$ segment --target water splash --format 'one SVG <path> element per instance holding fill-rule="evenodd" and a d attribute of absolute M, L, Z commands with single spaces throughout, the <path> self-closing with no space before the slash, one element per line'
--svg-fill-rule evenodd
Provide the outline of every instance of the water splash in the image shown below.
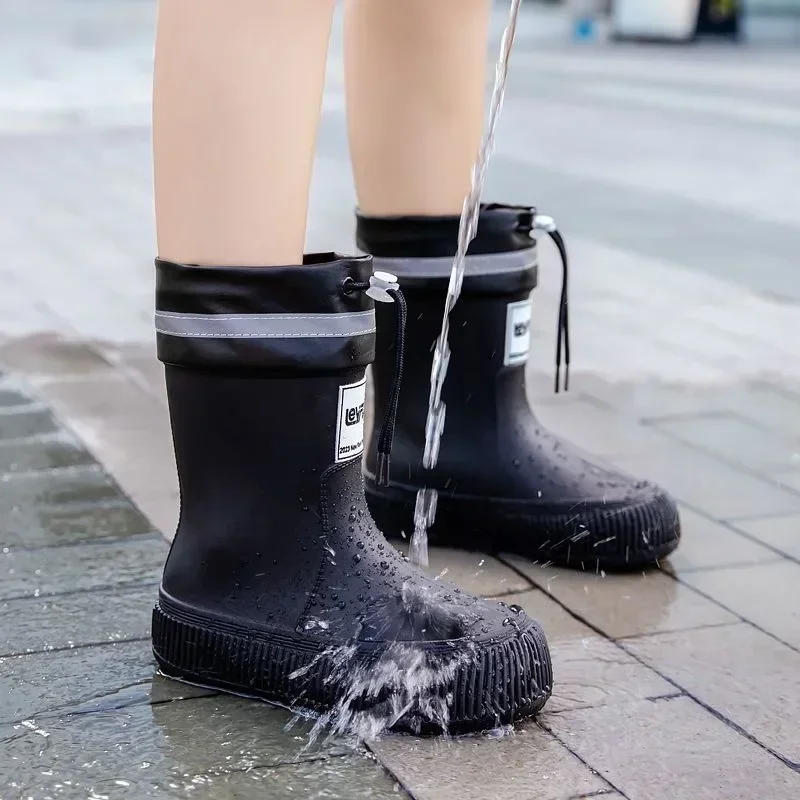
<path fill-rule="evenodd" d="M 441 331 L 434 348 L 431 376 L 431 387 L 426 425 L 423 464 L 426 469 L 432 469 L 437 465 L 441 438 L 445 423 L 446 407 L 441 395 L 450 357 L 448 341 L 449 331 L 449 316 L 459 297 L 463 281 L 468 246 L 476 235 L 482 194 L 485 183 L 489 161 L 493 151 L 497 125 L 504 100 L 510 54 L 514 41 L 521 0 L 511 0 L 509 18 L 503 35 L 500 53 L 495 70 L 495 77 L 486 129 L 472 173 L 470 191 L 465 199 L 460 220 L 457 249 L 450 276 Z M 419 490 L 415 506 L 414 529 L 410 545 L 409 558 L 413 563 L 428 566 L 427 531 L 435 520 L 437 491 L 426 487 Z"/>
<path fill-rule="evenodd" d="M 402 728 L 419 733 L 426 730 L 435 730 L 446 735 L 449 723 L 449 708 L 452 698 L 445 692 L 460 667 L 474 659 L 474 648 L 461 649 L 456 653 L 432 653 L 414 645 L 399 642 L 388 645 L 373 661 L 358 657 L 356 644 L 329 648 L 321 653 L 309 664 L 291 674 L 293 680 L 302 679 L 320 660 L 327 660 L 330 667 L 325 683 L 343 686 L 338 699 L 330 710 L 318 716 L 310 732 L 304 750 L 312 747 L 324 733 L 324 742 L 343 737 L 367 741 L 373 740 L 402 721 Z"/>

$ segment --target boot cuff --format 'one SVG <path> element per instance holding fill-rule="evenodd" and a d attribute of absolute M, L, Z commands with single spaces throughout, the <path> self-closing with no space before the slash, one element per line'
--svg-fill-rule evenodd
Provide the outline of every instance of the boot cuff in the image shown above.
<path fill-rule="evenodd" d="M 176 366 L 244 370 L 258 369 L 298 372 L 334 371 L 366 366 L 374 359 L 375 331 L 374 303 L 362 292 L 342 292 L 346 279 L 360 283 L 367 281 L 372 273 L 372 259 L 368 256 L 350 258 L 333 253 L 306 255 L 303 265 L 267 267 L 217 267 L 180 264 L 157 259 L 156 310 L 157 355 L 162 362 Z"/>

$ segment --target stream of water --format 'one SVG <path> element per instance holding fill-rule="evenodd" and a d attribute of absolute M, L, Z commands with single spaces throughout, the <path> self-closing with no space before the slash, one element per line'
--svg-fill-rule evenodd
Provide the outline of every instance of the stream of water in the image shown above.
<path fill-rule="evenodd" d="M 468 247 L 476 235 L 482 194 L 495 139 L 496 130 L 502 108 L 507 80 L 509 59 L 515 36 L 521 0 L 511 0 L 509 18 L 503 35 L 499 58 L 496 63 L 494 83 L 485 132 L 472 173 L 470 190 L 464 202 L 460 221 L 457 250 L 451 271 L 444 311 L 441 331 L 434 348 L 428 413 L 426 423 L 423 465 L 428 470 L 434 469 L 438 461 L 440 441 L 445 426 L 446 406 L 441 397 L 449 362 L 450 352 L 448 343 L 450 314 L 459 297 L 463 281 Z M 436 489 L 425 487 L 417 492 L 414 520 L 414 531 L 410 542 L 409 557 L 412 563 L 428 566 L 428 531 L 435 519 L 438 496 Z"/>

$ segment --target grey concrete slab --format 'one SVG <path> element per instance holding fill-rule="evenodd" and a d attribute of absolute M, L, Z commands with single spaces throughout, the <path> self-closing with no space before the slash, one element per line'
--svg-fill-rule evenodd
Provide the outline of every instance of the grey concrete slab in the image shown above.
<path fill-rule="evenodd" d="M 514 564 L 540 588 L 569 609 L 575 615 L 613 639 L 724 624 L 739 621 L 738 617 L 664 573 L 656 570 L 619 575 L 593 574 L 539 566 L 515 557 L 507 557 L 507 561 Z"/>
<path fill-rule="evenodd" d="M 625 648 L 639 657 L 703 702 L 720 712 L 763 744 L 793 763 L 800 763 L 800 740 L 797 736 L 797 720 L 800 716 L 800 654 L 750 625 L 740 624 L 704 630 L 665 634 L 639 638 L 625 643 Z"/>
<path fill-rule="evenodd" d="M 657 481 L 681 501 L 717 519 L 729 519 L 800 511 L 800 495 L 783 489 L 765 477 L 761 478 L 746 473 L 698 451 L 690 455 L 684 450 L 677 450 L 667 455 L 662 452 L 626 458 L 613 458 L 614 463 L 628 472 Z"/>
<path fill-rule="evenodd" d="M 703 415 L 659 420 L 652 422 L 652 426 L 668 435 L 727 461 L 740 464 L 751 470 L 768 473 L 773 473 L 789 469 L 800 457 L 800 436 L 793 437 L 768 430 L 740 418 L 733 414 Z"/>
<path fill-rule="evenodd" d="M 553 694 L 546 707 L 544 717 L 567 710 L 611 703 L 622 703 L 666 695 L 674 692 L 674 687 L 653 671 L 630 656 L 617 644 L 599 634 L 573 616 L 542 591 L 534 590 L 504 598 L 506 602 L 519 604 L 543 626 L 549 643 L 553 665 Z"/>
<path fill-rule="evenodd" d="M 78 710 L 87 703 L 109 700 L 113 703 L 146 702 L 149 696 L 149 686 L 156 669 L 148 640 L 136 641 L 95 647 L 83 647 L 52 653 L 14 656 L 3 659 L 0 665 L 4 685 L 9 688 L 0 698 L 0 722 L 13 722 L 29 718 L 53 716 Z"/>
<path fill-rule="evenodd" d="M 680 510 L 681 524 L 681 546 L 662 563 L 662 568 L 679 575 L 689 570 L 712 569 L 734 565 L 771 562 L 781 558 L 774 550 L 744 536 L 731 526 L 711 519 L 683 506 Z"/>
<path fill-rule="evenodd" d="M 743 520 L 732 523 L 734 527 L 774 548 L 800 562 L 800 514 L 786 516 L 773 516 L 761 519 Z"/>
<path fill-rule="evenodd" d="M 33 550 L 16 550 L 6 547 L 0 548 L 0 599 L 6 600 L 133 584 L 152 584 L 158 581 L 166 554 L 166 547 L 163 538 L 155 533 L 134 538 L 129 541 L 74 545 Z"/>
<path fill-rule="evenodd" d="M 800 651 L 800 564 L 785 560 L 777 563 L 736 567 L 716 571 L 684 574 L 681 579 L 718 603 L 767 632 Z"/>
<path fill-rule="evenodd" d="M 149 636 L 152 610 L 157 594 L 157 584 L 144 587 L 115 587 L 105 590 L 81 592 L 45 597 L 0 601 L 0 614 L 4 620 L 0 641 L 0 657 L 35 652 L 42 652 L 138 638 L 143 639 Z"/>
<path fill-rule="evenodd" d="M 286 797 L 379 798 L 404 796 L 380 768 L 353 746 L 342 743 L 326 743 L 307 748 L 308 723 L 299 723 L 287 732 L 290 713 L 264 704 L 219 696 L 106 709 L 95 713 L 31 718 L 2 728 L 2 783 L 19 791 L 19 795 L 45 796 L 50 793 L 64 798 L 82 798 L 106 794 L 114 798 L 197 797 L 211 798 Z"/>
<path fill-rule="evenodd" d="M 15 388 L 5 387 L 0 381 L 0 410 L 3 410 L 18 406 L 22 406 L 30 404 L 32 400 L 29 396 L 21 392 Z"/>
<path fill-rule="evenodd" d="M 620 706 L 608 706 L 564 713 L 551 717 L 545 724 L 576 753 L 630 800 L 661 800 L 666 790 L 671 800 L 750 800 L 757 797 L 792 798 L 800 791 L 800 775 L 753 742 L 740 735 L 689 698 L 680 698 Z M 609 730 L 615 730 L 613 738 L 608 737 Z"/>
<path fill-rule="evenodd" d="M 92 464 L 93 460 L 83 446 L 79 444 L 70 436 L 61 432 L 55 432 L 24 441 L 0 441 L 0 476 L 15 473 L 47 470 Z"/>
<path fill-rule="evenodd" d="M 84 467 L 68 468 L 39 473 L 5 476 L 2 499 L 4 515 L 15 508 L 38 505 L 66 507 L 115 501 L 123 497 L 112 479 L 96 463 Z"/>
<path fill-rule="evenodd" d="M 29 548 L 123 539 L 153 532 L 153 525 L 125 499 L 117 499 L 104 504 L 78 504 L 71 506 L 49 506 L 27 507 L 27 513 L 20 510 L 0 521 L 0 546 Z"/>
<path fill-rule="evenodd" d="M 8 409 L 0 412 L 0 441 L 22 439 L 40 434 L 52 433 L 57 429 L 57 425 L 50 411 L 46 409 L 32 408 L 21 410 Z"/>
<path fill-rule="evenodd" d="M 387 736 L 372 746 L 377 755 L 383 760 L 417 800 L 504 800 L 508 798 L 539 798 L 543 800 L 566 800 L 578 794 L 587 795 L 608 788 L 608 784 L 590 770 L 562 745 L 535 725 L 528 725 L 509 735 L 493 739 L 482 737 L 461 737 L 445 741 L 434 739 L 423 740 L 400 736 Z"/>

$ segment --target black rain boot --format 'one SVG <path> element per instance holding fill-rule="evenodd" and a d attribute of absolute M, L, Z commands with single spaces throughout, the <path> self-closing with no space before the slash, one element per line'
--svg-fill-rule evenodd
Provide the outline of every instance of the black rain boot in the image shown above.
<path fill-rule="evenodd" d="M 375 309 L 365 290 L 405 307 L 395 286 L 371 289 L 372 260 L 325 254 L 306 257 L 304 266 L 260 268 L 200 267 L 157 261 L 157 323 L 159 359 L 164 362 L 181 493 L 181 520 L 167 561 L 153 619 L 153 650 L 164 674 L 197 684 L 319 710 L 338 708 L 342 714 L 360 710 L 389 716 L 396 727 L 414 730 L 435 729 L 448 719 L 450 730 L 485 728 L 535 713 L 546 703 L 552 682 L 548 648 L 540 627 L 518 607 L 477 599 L 444 582 L 431 580 L 396 552 L 375 526 L 365 503 L 362 472 L 365 372 L 375 353 Z"/>
<path fill-rule="evenodd" d="M 357 239 L 359 248 L 374 255 L 375 268 L 400 277 L 408 307 L 407 347 L 416 357 L 409 357 L 400 394 L 389 487 L 376 484 L 376 444 L 374 436 L 366 458 L 366 490 L 371 512 L 388 536 L 412 531 L 416 492 L 424 485 L 438 490 L 438 509 L 429 536 L 431 543 L 490 552 L 510 552 L 538 561 L 588 569 L 628 569 L 652 563 L 675 549 L 679 540 L 679 519 L 675 503 L 660 487 L 604 469 L 542 428 L 533 413 L 526 397 L 525 378 L 531 311 L 530 295 L 537 282 L 536 240 L 531 237 L 535 212 L 531 208 L 493 205 L 482 207 L 477 236 L 472 244 L 461 295 L 451 315 L 449 367 L 443 389 L 446 417 L 437 466 L 430 471 L 423 468 L 422 459 L 429 399 L 433 344 L 439 335 L 459 223 L 457 217 L 358 218 Z M 394 358 L 390 316 L 379 308 L 377 355 L 373 370 L 377 415 L 383 410 Z M 559 342 L 567 309 L 565 285 L 562 295 Z"/>

